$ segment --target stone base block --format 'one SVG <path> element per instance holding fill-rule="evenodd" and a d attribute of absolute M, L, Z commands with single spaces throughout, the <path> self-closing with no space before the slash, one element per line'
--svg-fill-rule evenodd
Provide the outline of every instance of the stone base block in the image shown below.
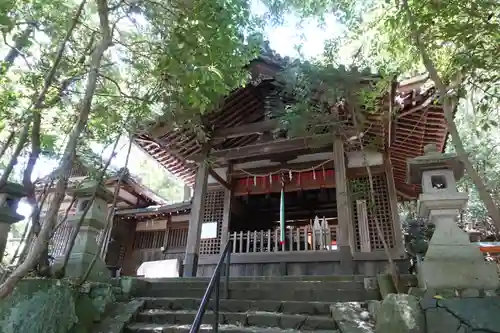
<path fill-rule="evenodd" d="M 458 289 L 479 289 L 494 290 L 499 286 L 499 282 L 496 264 L 483 261 L 472 262 L 462 261 L 441 261 L 426 259 L 419 268 L 419 287 L 427 289 L 447 289 L 451 288 Z"/>
<path fill-rule="evenodd" d="M 377 311 L 376 316 L 375 333 L 425 333 L 425 322 L 424 313 L 421 308 L 417 297 L 405 294 L 389 294 L 381 303 Z"/>
<path fill-rule="evenodd" d="M 354 265 L 353 258 L 350 246 L 339 246 L 339 251 L 341 258 L 341 266 L 342 272 L 343 274 L 347 274 L 349 275 L 354 273 Z"/>
<path fill-rule="evenodd" d="M 87 270 L 94 258 L 94 254 L 86 253 L 81 253 L 79 254 L 71 254 L 69 258 L 68 263 L 65 270 L 65 276 L 73 278 L 82 278 L 85 274 Z M 100 257 L 98 257 L 94 265 L 88 278 L 88 281 L 103 282 L 109 282 L 111 279 L 111 272 L 107 269 L 106 265 Z M 62 258 L 58 258 L 53 266 L 56 271 L 62 264 Z"/>
<path fill-rule="evenodd" d="M 487 297 L 485 298 L 475 298 L 434 300 L 434 303 L 428 302 L 424 308 L 425 314 L 427 333 L 459 333 L 482 332 L 500 333 L 500 316 L 498 316 L 498 309 L 500 305 L 500 298 L 496 297 Z"/>
<path fill-rule="evenodd" d="M 198 262 L 198 255 L 193 253 L 187 253 L 185 257 L 183 271 L 183 276 L 186 277 L 195 277 L 197 276 Z"/>

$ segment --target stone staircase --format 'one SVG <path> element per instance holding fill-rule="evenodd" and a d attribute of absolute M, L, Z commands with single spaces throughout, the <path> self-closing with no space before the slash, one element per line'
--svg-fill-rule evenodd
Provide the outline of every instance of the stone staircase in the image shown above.
<path fill-rule="evenodd" d="M 223 288 L 221 292 L 219 315 L 219 330 L 224 333 L 271 332 L 330 332 L 357 333 L 372 332 L 370 319 L 364 301 L 379 299 L 378 290 L 365 290 L 362 276 L 325 276 L 325 277 L 239 278 L 232 278 L 230 284 L 229 299 L 223 299 Z M 155 332 L 188 333 L 208 283 L 208 279 L 200 278 L 184 278 L 152 281 L 134 297 L 139 300 L 144 300 L 144 306 L 135 317 L 134 321 L 127 325 L 124 332 L 131 333 L 151 333 Z M 203 320 L 201 332 L 211 332 L 214 319 L 214 303 L 212 299 Z"/>

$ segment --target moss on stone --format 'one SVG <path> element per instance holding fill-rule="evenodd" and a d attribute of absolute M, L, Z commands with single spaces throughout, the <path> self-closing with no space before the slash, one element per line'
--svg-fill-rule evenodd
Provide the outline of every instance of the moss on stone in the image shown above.
<path fill-rule="evenodd" d="M 97 322 L 103 319 L 110 306 L 115 300 L 112 285 L 103 283 L 87 283 L 79 289 L 69 281 L 50 279 L 24 279 L 18 284 L 12 294 L 4 301 L 0 303 L 0 333 L 90 333 Z"/>
<path fill-rule="evenodd" d="M 69 333 L 90 333 L 95 324 L 101 321 L 109 307 L 115 300 L 113 293 L 113 288 L 111 284 L 97 283 L 87 283 L 81 289 L 76 301 L 75 307 L 78 321 Z"/>
<path fill-rule="evenodd" d="M 60 280 L 46 279 L 27 279 L 22 281 L 18 284 L 13 292 L 7 299 L 0 303 L 0 333 L 67 333 L 74 325 L 78 320 L 75 310 L 75 292 L 73 286 L 66 282 Z"/>

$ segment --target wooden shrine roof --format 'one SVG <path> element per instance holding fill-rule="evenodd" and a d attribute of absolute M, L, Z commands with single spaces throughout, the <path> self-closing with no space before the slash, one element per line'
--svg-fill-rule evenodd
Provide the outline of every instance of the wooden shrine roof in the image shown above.
<path fill-rule="evenodd" d="M 124 218 L 132 218 L 136 220 L 157 218 L 161 218 L 170 216 L 175 215 L 187 215 L 190 213 L 192 201 L 190 200 L 169 204 L 159 205 L 140 208 L 125 208 L 117 209 L 115 215 Z"/>
<path fill-rule="evenodd" d="M 152 190 L 138 181 L 133 178 L 135 177 L 128 175 L 121 181 L 121 188 L 132 194 L 139 199 L 136 205 L 143 207 L 153 205 L 165 205 L 168 201 L 157 194 Z M 120 176 L 116 176 L 106 180 L 105 183 L 106 186 L 111 186 L 117 184 Z"/>
<path fill-rule="evenodd" d="M 128 171 L 121 181 L 120 188 L 135 198 L 131 201 L 120 197 L 128 206 L 141 207 L 145 207 L 153 205 L 165 205 L 169 202 L 134 178 Z M 74 159 L 68 183 L 69 187 L 74 186 L 89 176 L 92 169 L 78 156 Z M 46 185 L 48 186 L 57 175 L 60 169 L 56 169 L 48 175 L 35 182 L 35 191 L 39 193 L 43 192 Z M 104 186 L 108 188 L 117 184 L 119 179 L 119 174 L 121 170 L 109 170 L 107 173 L 107 177 L 104 182 Z M 53 190 L 55 185 L 53 183 L 52 186 L 49 190 Z"/>
<path fill-rule="evenodd" d="M 436 94 L 434 85 L 425 74 L 417 77 L 394 84 L 392 91 L 389 95 L 393 96 L 391 106 L 396 114 L 391 118 L 378 114 L 368 115 L 363 139 L 376 137 L 382 144 L 377 148 L 389 156 L 393 167 L 397 191 L 400 196 L 407 199 L 416 198 L 421 191 L 420 186 L 406 184 L 407 172 L 406 163 L 407 159 L 422 155 L 425 144 L 436 143 L 439 150 L 444 149 L 447 134 L 447 130 L 442 107 L 436 104 Z M 264 98 L 280 66 L 266 60 L 259 59 L 253 63 L 251 69 L 253 80 L 250 84 L 231 93 L 226 99 L 220 110 L 209 114 L 204 121 L 210 136 L 222 131 L 231 134 L 231 128 L 247 125 L 259 122 L 261 125 L 265 117 L 266 102 Z M 196 165 L 193 161 L 194 157 L 201 153 L 202 146 L 194 132 L 168 130 L 160 124 L 155 126 L 146 134 L 141 133 L 135 136 L 135 143 L 173 174 L 189 184 L 194 182 Z M 233 161 L 238 159 L 234 149 L 249 145 L 255 145 L 254 155 L 262 155 L 261 149 L 265 149 L 265 143 L 258 144 L 259 135 L 250 132 L 246 135 L 230 135 L 223 141 L 213 146 L 211 155 L 228 158 L 231 154 Z M 283 139 L 279 144 L 286 145 L 296 139 Z M 304 148 L 309 148 L 306 143 Z M 232 149 L 232 153 L 227 153 Z"/>

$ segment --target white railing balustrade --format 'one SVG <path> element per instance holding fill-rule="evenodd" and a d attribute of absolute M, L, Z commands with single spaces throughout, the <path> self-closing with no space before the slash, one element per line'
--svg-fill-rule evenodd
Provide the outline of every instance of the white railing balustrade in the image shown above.
<path fill-rule="evenodd" d="M 282 252 L 313 251 L 333 251 L 337 250 L 336 241 L 337 233 L 337 226 L 329 226 L 325 228 L 316 229 L 311 226 L 304 226 L 300 227 L 290 227 L 285 229 L 285 242 L 281 244 L 280 237 L 280 228 L 256 231 L 247 231 L 233 232 L 229 235 L 232 242 L 232 253 L 259 253 Z"/>

